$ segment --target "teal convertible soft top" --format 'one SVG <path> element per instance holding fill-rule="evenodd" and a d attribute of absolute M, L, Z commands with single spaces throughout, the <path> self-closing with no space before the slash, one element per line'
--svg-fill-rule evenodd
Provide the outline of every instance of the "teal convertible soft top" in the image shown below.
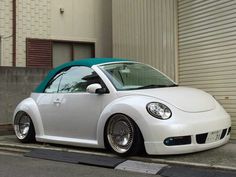
<path fill-rule="evenodd" d="M 87 58 L 89 59 L 76 60 L 69 62 L 63 64 L 51 70 L 45 78 L 40 84 L 34 91 L 36 93 L 43 93 L 49 81 L 59 72 L 65 68 L 71 67 L 74 66 L 83 66 L 92 67 L 94 65 L 106 63 L 115 62 L 126 61 L 130 61 L 126 59 L 108 58 Z"/>

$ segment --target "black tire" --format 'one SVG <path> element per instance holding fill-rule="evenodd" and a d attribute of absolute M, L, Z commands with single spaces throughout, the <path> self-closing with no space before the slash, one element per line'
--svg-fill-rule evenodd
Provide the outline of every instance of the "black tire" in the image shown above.
<path fill-rule="evenodd" d="M 105 128 L 104 135 L 104 139 L 106 148 L 119 155 L 120 156 L 125 156 L 136 155 L 141 153 L 144 152 L 144 142 L 142 134 L 139 128 L 135 122 L 130 118 L 127 116 L 123 114 L 114 114 L 107 122 Z M 119 129 L 120 126 L 120 133 L 113 135 L 111 134 L 113 133 L 115 134 L 116 129 Z"/>
<path fill-rule="evenodd" d="M 23 143 L 30 143 L 35 142 L 35 131 L 33 123 L 31 118 L 27 113 L 23 112 L 18 112 L 14 120 L 14 129 L 17 139 Z"/>

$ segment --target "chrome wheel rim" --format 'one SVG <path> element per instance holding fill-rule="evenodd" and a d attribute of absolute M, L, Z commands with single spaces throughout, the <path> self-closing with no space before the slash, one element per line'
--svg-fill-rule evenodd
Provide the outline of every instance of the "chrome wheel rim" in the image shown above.
<path fill-rule="evenodd" d="M 134 139 L 134 129 L 132 123 L 129 118 L 124 115 L 115 115 L 109 122 L 107 128 L 107 138 L 109 143 L 113 150 L 119 153 L 124 153 L 128 151 L 131 147 L 133 143 Z"/>
<path fill-rule="evenodd" d="M 14 124 L 14 128 L 16 136 L 20 139 L 23 139 L 28 135 L 30 127 L 30 117 L 28 115 L 24 114 L 18 117 L 16 117 Z"/>

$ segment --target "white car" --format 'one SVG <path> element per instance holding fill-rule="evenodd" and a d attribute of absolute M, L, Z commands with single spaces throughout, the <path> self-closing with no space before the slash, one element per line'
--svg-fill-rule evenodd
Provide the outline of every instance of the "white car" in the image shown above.
<path fill-rule="evenodd" d="M 144 150 L 149 154 L 177 154 L 195 152 L 213 148 L 226 144 L 230 137 L 231 123 L 230 116 L 212 96 L 205 92 L 194 88 L 180 87 L 165 75 L 153 67 L 140 63 L 122 59 L 96 58 L 92 59 L 79 60 L 66 63 L 52 70 L 31 95 L 30 97 L 22 101 L 15 109 L 13 121 L 15 133 L 18 139 L 23 142 L 30 142 L 34 141 L 72 145 L 84 147 L 107 148 L 120 155 L 131 155 L 136 154 Z"/>

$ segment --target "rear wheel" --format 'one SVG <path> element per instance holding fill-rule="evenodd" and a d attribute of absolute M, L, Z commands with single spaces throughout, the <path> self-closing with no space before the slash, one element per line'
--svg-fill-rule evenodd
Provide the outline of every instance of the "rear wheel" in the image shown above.
<path fill-rule="evenodd" d="M 128 117 L 128 116 L 121 114 L 116 114 L 110 118 L 106 125 L 105 132 L 105 142 L 106 146 L 114 152 L 122 156 L 133 155 L 134 155 L 141 152 L 144 148 L 143 147 L 143 138 L 141 133 L 138 127 L 133 120 Z"/>
<path fill-rule="evenodd" d="M 17 137 L 21 142 L 25 143 L 34 142 L 35 140 L 35 131 L 34 126 L 30 117 L 27 113 L 23 112 L 19 112 L 16 116 L 14 122 L 14 130 Z"/>

